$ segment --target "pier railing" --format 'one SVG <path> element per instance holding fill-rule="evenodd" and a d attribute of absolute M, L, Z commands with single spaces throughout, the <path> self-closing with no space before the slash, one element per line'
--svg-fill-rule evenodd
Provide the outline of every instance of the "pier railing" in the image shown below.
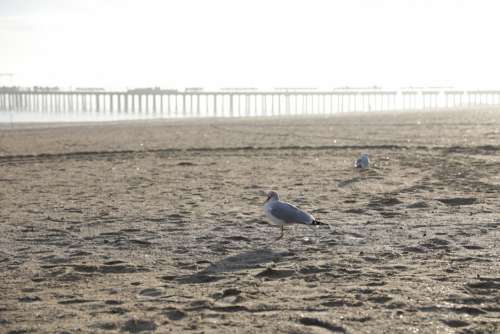
<path fill-rule="evenodd" d="M 500 104 L 500 91 L 472 90 L 467 91 L 451 90 L 412 90 L 390 91 L 375 90 L 355 91 L 315 91 L 273 92 L 255 91 L 241 92 L 209 91 L 181 92 L 174 91 L 126 92 L 33 91 L 0 91 L 0 111 L 19 113 L 27 112 L 43 114 L 99 116 L 119 116 L 123 118 L 229 117 L 330 114 L 356 111 L 360 112 L 402 110 L 433 110 L 451 108 L 460 108 Z"/>

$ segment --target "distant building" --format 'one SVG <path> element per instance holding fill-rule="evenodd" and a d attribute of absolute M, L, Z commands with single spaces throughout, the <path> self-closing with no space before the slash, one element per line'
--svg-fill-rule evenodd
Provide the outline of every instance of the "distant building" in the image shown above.
<path fill-rule="evenodd" d="M 38 92 L 58 92 L 62 90 L 60 88 L 56 86 L 52 87 L 38 86 L 34 86 L 33 89 L 33 91 Z"/>
<path fill-rule="evenodd" d="M 144 88 L 140 88 L 128 89 L 127 92 L 128 93 L 142 94 L 155 93 L 176 93 L 179 91 L 175 89 L 162 89 L 159 87 L 146 87 Z"/>
<path fill-rule="evenodd" d="M 105 90 L 104 88 L 90 87 L 79 87 L 75 88 L 75 91 L 80 92 L 104 92 Z"/>

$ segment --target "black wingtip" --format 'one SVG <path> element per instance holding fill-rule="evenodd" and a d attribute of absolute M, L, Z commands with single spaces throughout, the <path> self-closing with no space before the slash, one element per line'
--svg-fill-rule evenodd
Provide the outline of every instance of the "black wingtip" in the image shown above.
<path fill-rule="evenodd" d="M 329 225 L 327 224 L 317 220 L 313 220 L 312 223 L 312 225 Z"/>

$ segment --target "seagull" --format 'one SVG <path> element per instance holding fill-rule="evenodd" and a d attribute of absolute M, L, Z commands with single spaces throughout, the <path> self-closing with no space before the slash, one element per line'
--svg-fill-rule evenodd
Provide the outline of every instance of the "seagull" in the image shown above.
<path fill-rule="evenodd" d="M 277 192 L 273 191 L 269 191 L 267 194 L 267 199 L 264 205 L 264 213 L 272 222 L 281 226 L 281 235 L 275 240 L 280 240 L 284 234 L 284 226 L 291 224 L 320 225 L 328 225 L 317 220 L 310 214 L 302 210 L 291 204 L 281 201 Z"/>
<path fill-rule="evenodd" d="M 369 167 L 369 161 L 368 154 L 364 153 L 356 160 L 354 165 L 356 168 L 365 169 Z"/>

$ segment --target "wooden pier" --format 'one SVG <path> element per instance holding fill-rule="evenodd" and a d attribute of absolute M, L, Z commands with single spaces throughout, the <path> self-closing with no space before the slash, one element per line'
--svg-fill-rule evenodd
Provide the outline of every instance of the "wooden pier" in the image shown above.
<path fill-rule="evenodd" d="M 229 91 L 170 91 L 154 90 L 150 92 L 96 92 L 62 91 L 0 90 L 0 111 L 17 113 L 30 112 L 46 114 L 100 116 L 100 115 L 138 118 L 233 117 L 328 114 L 356 111 L 360 112 L 406 110 L 430 110 L 491 105 L 500 105 L 500 91 L 475 90 L 471 91 L 447 90 L 408 90 L 394 91 L 368 90 L 356 91 L 352 90 L 336 91 Z"/>

